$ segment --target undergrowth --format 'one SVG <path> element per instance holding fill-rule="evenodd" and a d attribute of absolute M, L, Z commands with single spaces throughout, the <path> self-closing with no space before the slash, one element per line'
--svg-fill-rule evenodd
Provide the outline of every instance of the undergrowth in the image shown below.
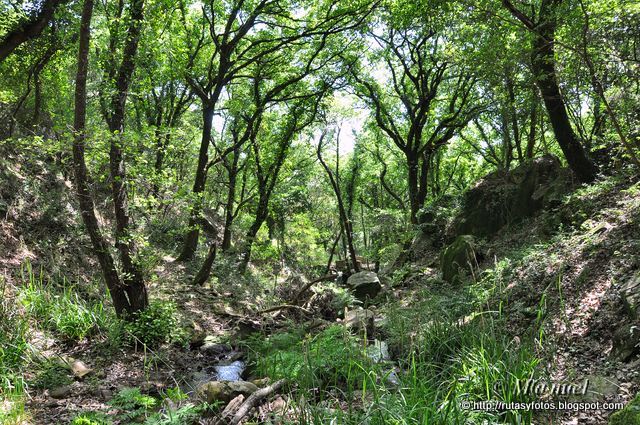
<path fill-rule="evenodd" d="M 542 337 L 542 320 L 535 325 L 541 330 L 528 340 L 510 339 L 506 331 L 507 321 L 500 311 L 487 310 L 486 305 L 488 297 L 504 284 L 507 263 L 497 262 L 494 269 L 479 281 L 453 291 L 443 289 L 441 293 L 430 288 L 416 294 L 412 305 L 398 303 L 387 307 L 386 323 L 379 333 L 384 334 L 396 364 L 386 362 L 376 363 L 366 356 L 366 338 L 350 335 L 343 326 L 333 325 L 313 337 L 294 330 L 248 341 L 255 374 L 275 379 L 286 378 L 291 384 L 291 411 L 295 412 L 292 423 L 401 424 L 532 423 L 532 413 L 523 411 L 503 411 L 497 412 L 464 410 L 460 404 L 465 401 L 501 400 L 507 402 L 528 402 L 530 397 L 516 391 L 518 383 L 531 378 L 543 378 L 536 349 Z"/>
<path fill-rule="evenodd" d="M 188 396 L 178 388 L 170 388 L 158 398 L 141 393 L 140 388 L 122 388 L 108 404 L 112 408 L 107 411 L 100 411 L 84 412 L 78 415 L 72 420 L 71 425 L 112 425 L 116 424 L 125 425 L 135 424 L 154 425 L 186 425 L 195 423 L 199 417 L 211 408 L 206 404 L 194 404 L 188 401 Z"/>
<path fill-rule="evenodd" d="M 90 302 L 80 297 L 78 291 L 63 278 L 61 286 L 57 286 L 50 282 L 46 281 L 43 271 L 36 273 L 29 262 L 26 262 L 22 269 L 22 278 L 23 284 L 19 289 L 18 299 L 28 316 L 34 319 L 34 323 L 46 330 L 52 331 L 63 340 L 72 341 L 79 341 L 102 330 L 107 330 L 114 320 L 114 316 L 106 311 L 101 301 Z"/>

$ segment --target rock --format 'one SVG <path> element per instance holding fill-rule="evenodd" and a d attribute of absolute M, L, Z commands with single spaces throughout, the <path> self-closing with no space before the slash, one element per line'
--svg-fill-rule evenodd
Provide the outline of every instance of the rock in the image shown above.
<path fill-rule="evenodd" d="M 397 366 L 387 372 L 385 382 L 391 387 L 398 387 L 401 383 L 399 375 L 400 370 Z"/>
<path fill-rule="evenodd" d="M 613 336 L 613 344 L 612 355 L 620 361 L 625 361 L 640 351 L 640 327 L 634 324 L 625 324 L 616 331 Z"/>
<path fill-rule="evenodd" d="M 249 395 L 259 389 L 254 383 L 246 381 L 233 381 L 231 382 L 227 382 L 228 387 L 230 388 L 232 392 L 240 394 Z"/>
<path fill-rule="evenodd" d="M 349 310 L 345 312 L 345 316 L 343 322 L 346 328 L 356 332 L 361 332 L 366 330 L 367 335 L 372 335 L 374 331 L 374 326 L 375 314 L 371 310 L 365 309 L 358 309 L 354 310 Z"/>
<path fill-rule="evenodd" d="M 144 394 L 153 396 L 157 396 L 161 394 L 166 388 L 165 383 L 158 381 L 144 381 L 140 386 L 140 391 Z"/>
<path fill-rule="evenodd" d="M 461 235 L 450 245 L 443 250 L 440 263 L 441 267 L 443 280 L 450 283 L 458 283 L 460 280 L 460 275 L 463 270 L 469 270 L 471 271 L 477 267 L 477 262 L 475 241 L 472 235 Z"/>
<path fill-rule="evenodd" d="M 104 388 L 99 390 L 99 394 L 102 399 L 102 400 L 107 401 L 111 400 L 112 396 L 113 398 L 113 393 L 110 389 L 106 388 Z"/>
<path fill-rule="evenodd" d="M 611 415 L 609 421 L 609 425 L 640 425 L 640 394 L 638 394 L 625 408 Z"/>
<path fill-rule="evenodd" d="M 80 378 L 82 378 L 87 375 L 94 371 L 92 370 L 94 369 L 89 368 L 85 363 L 79 360 L 76 360 L 71 363 L 70 368 L 71 372 L 73 373 L 75 377 Z"/>
<path fill-rule="evenodd" d="M 206 337 L 206 333 L 197 331 L 191 332 L 189 344 L 192 349 L 198 348 L 204 345 Z"/>
<path fill-rule="evenodd" d="M 455 234 L 469 234 L 479 237 L 485 237 L 494 235 L 505 225 L 517 222 L 548 206 L 554 206 L 559 203 L 563 195 L 571 189 L 571 175 L 569 171 L 562 167 L 558 158 L 551 155 L 546 155 L 523 164 L 509 171 L 500 170 L 489 174 L 482 179 L 472 188 L 464 194 L 461 211 L 459 215 L 454 219 Z"/>
<path fill-rule="evenodd" d="M 623 301 L 626 310 L 628 315 L 633 319 L 637 319 L 640 308 L 640 273 L 638 273 L 630 279 L 621 287 L 620 291 L 620 295 Z"/>
<path fill-rule="evenodd" d="M 346 284 L 353 292 L 356 298 L 362 301 L 369 299 L 375 298 L 381 289 L 381 283 L 376 273 L 369 271 L 363 271 L 353 274 L 348 278 Z"/>
<path fill-rule="evenodd" d="M 59 404 L 59 402 L 57 400 L 53 399 L 46 401 L 44 405 L 47 408 L 54 408 L 58 406 Z"/>
<path fill-rule="evenodd" d="M 216 336 L 209 335 L 204 338 L 203 343 L 199 348 L 200 351 L 206 354 L 214 356 L 218 356 L 229 352 L 233 350 L 231 346 L 227 344 L 220 343 L 220 338 Z"/>
<path fill-rule="evenodd" d="M 409 250 L 409 256 L 412 261 L 418 261 L 429 257 L 429 252 L 434 250 L 435 247 L 438 246 L 436 233 L 429 230 L 425 230 L 421 229 L 426 225 L 422 225 L 421 228 L 417 233 L 411 242 Z"/>
<path fill-rule="evenodd" d="M 71 386 L 66 385 L 68 386 L 63 386 L 49 390 L 49 396 L 55 399 L 64 399 L 68 397 L 70 395 L 71 391 Z"/>
<path fill-rule="evenodd" d="M 270 381 L 270 378 L 268 377 L 264 377 L 266 378 L 255 379 L 251 381 L 253 384 L 260 388 L 268 385 Z"/>
<path fill-rule="evenodd" d="M 198 397 L 207 402 L 208 403 L 212 403 L 216 401 L 222 401 L 226 403 L 241 394 L 247 396 L 255 392 L 258 388 L 256 385 L 250 382 L 242 381 L 235 381 L 231 382 L 223 381 L 210 381 L 200 386 L 197 390 Z"/>

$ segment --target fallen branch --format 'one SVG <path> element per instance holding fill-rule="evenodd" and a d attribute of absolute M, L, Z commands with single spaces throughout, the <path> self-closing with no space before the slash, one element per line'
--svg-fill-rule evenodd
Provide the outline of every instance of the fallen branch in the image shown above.
<path fill-rule="evenodd" d="M 248 397 L 244 403 L 240 407 L 234 416 L 229 423 L 231 425 L 236 425 L 249 413 L 251 409 L 255 407 L 259 401 L 273 393 L 283 386 L 286 380 L 282 379 L 277 381 L 269 386 L 263 388 L 256 391 Z"/>
<path fill-rule="evenodd" d="M 241 407 L 245 399 L 244 395 L 240 394 L 229 402 L 221 414 L 220 419 L 218 422 L 221 423 L 225 422 L 225 420 L 232 416 L 235 411 L 240 407 Z"/>
<path fill-rule="evenodd" d="M 294 297 L 292 301 L 293 301 L 294 304 L 297 304 L 299 300 L 305 292 L 311 288 L 314 284 L 319 283 L 324 281 L 328 281 L 335 280 L 338 276 L 338 274 L 329 274 L 324 276 L 323 276 L 312 281 L 308 283 L 302 288 L 300 290 Z"/>
<path fill-rule="evenodd" d="M 258 315 L 285 309 L 296 309 L 304 312 L 308 314 L 309 314 L 313 313 L 311 311 L 303 307 L 296 305 L 286 304 L 282 304 L 284 305 L 281 305 L 269 308 L 256 312 Z"/>

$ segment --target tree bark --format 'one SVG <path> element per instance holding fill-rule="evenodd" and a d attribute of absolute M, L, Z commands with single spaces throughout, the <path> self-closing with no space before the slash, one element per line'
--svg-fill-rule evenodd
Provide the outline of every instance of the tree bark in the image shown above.
<path fill-rule="evenodd" d="M 417 214 L 421 207 L 418 194 L 419 188 L 419 163 L 418 158 L 410 154 L 406 154 L 408 170 L 407 169 L 408 185 L 408 190 L 410 202 L 410 219 L 412 224 L 418 224 Z"/>
<path fill-rule="evenodd" d="M 102 236 L 94 210 L 94 204 L 89 187 L 85 156 L 86 88 L 90 34 L 90 26 L 93 8 L 93 0 L 85 0 L 83 8 L 81 20 L 77 75 L 76 76 L 75 100 L 73 154 L 76 191 L 80 207 L 81 216 L 90 238 L 93 249 L 100 265 L 106 284 L 111 296 L 117 315 L 121 317 L 132 312 L 131 306 L 124 290 L 108 245 Z"/>
<path fill-rule="evenodd" d="M 533 159 L 536 139 L 537 117 L 538 103 L 534 100 L 532 103 L 530 114 L 529 131 L 527 136 L 526 157 L 527 160 Z"/>
<path fill-rule="evenodd" d="M 562 0 L 542 0 L 539 11 L 539 22 L 535 23 L 521 12 L 514 7 L 509 0 L 502 0 L 504 6 L 533 33 L 532 68 L 536 84 L 540 91 L 557 141 L 571 169 L 581 182 L 592 182 L 596 176 L 597 169 L 587 155 L 571 126 L 564 99 L 559 86 L 555 66 L 555 52 L 556 6 L 560 4 Z"/>
<path fill-rule="evenodd" d="M 200 286 L 204 284 L 208 279 L 211 273 L 211 269 L 215 260 L 217 252 L 217 244 L 214 240 L 210 246 L 207 256 L 200 269 L 191 284 Z"/>
<path fill-rule="evenodd" d="M 240 147 L 234 150 L 232 162 L 228 172 L 229 181 L 227 197 L 225 208 L 225 221 L 222 241 L 221 246 L 222 251 L 225 252 L 229 250 L 231 246 L 231 228 L 234 218 L 234 208 L 235 200 L 239 157 L 240 155 Z"/>
<path fill-rule="evenodd" d="M 19 27 L 8 33 L 0 43 L 0 63 L 23 43 L 31 39 L 38 37 L 53 17 L 57 8 L 61 5 L 67 2 L 67 0 L 45 0 L 39 13 L 34 16 Z"/>
<path fill-rule="evenodd" d="M 110 171 L 116 227 L 115 242 L 120 255 L 122 265 L 124 289 L 128 297 L 132 313 L 146 308 L 148 304 L 148 297 L 142 271 L 135 258 L 136 252 L 136 247 L 130 233 L 130 221 L 128 205 L 127 181 L 124 156 L 122 145 L 124 129 L 126 103 L 130 82 L 135 66 L 135 59 L 139 42 L 143 18 L 144 0 L 133 0 L 131 4 L 131 15 L 121 62 L 116 81 L 114 94 L 111 100 L 111 109 L 108 122 L 111 135 L 110 148 Z"/>
<path fill-rule="evenodd" d="M 267 218 L 268 214 L 268 205 L 269 197 L 267 196 L 261 195 L 253 222 L 246 235 L 246 239 L 241 262 L 239 268 L 239 269 L 243 274 L 246 270 L 251 257 L 252 249 L 254 243 L 257 236 L 257 234 Z"/>
<path fill-rule="evenodd" d="M 209 105 L 203 106 L 203 129 L 193 189 L 193 193 L 195 198 L 191 211 L 189 222 L 189 229 L 186 235 L 182 250 L 177 260 L 180 261 L 187 261 L 193 258 L 198 244 L 199 230 L 197 217 L 201 214 L 203 202 L 204 191 L 206 184 L 207 168 L 207 164 L 209 160 L 208 151 L 212 133 L 212 123 L 214 112 L 214 107 Z"/>

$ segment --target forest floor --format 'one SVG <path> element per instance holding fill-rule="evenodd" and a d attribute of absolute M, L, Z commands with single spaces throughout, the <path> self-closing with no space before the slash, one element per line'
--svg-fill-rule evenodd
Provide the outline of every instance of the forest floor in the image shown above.
<path fill-rule="evenodd" d="M 620 288 L 636 276 L 640 265 L 640 182 L 610 178 L 570 194 L 559 208 L 503 230 L 491 240 L 477 242 L 484 260 L 463 285 L 450 285 L 440 280 L 438 269 L 439 250 L 434 248 L 416 261 L 382 275 L 384 288 L 375 305 L 369 307 L 376 318 L 373 328 L 364 327 L 358 337 L 367 345 L 378 339 L 388 343 L 393 368 L 401 377 L 400 389 L 376 387 L 383 395 L 363 395 L 364 390 L 348 391 L 349 380 L 335 370 L 335 384 L 324 397 L 315 394 L 322 389 L 298 373 L 299 382 L 267 398 L 247 419 L 256 423 L 305 422 L 331 420 L 346 424 L 345 411 L 358 410 L 356 423 L 383 423 L 412 409 L 415 417 L 429 418 L 426 396 L 443 397 L 431 387 L 415 391 L 407 383 L 420 387 L 420 370 L 411 376 L 414 357 L 429 358 L 429 364 L 446 364 L 449 385 L 473 388 L 475 399 L 483 400 L 482 384 L 459 382 L 503 374 L 526 376 L 534 370 L 556 382 L 590 383 L 590 400 L 628 402 L 640 390 L 640 377 L 636 341 L 627 334 L 639 323 L 626 314 Z M 344 312 L 337 308 L 335 284 L 318 284 L 307 294 L 322 299 L 306 311 L 288 310 L 260 313 L 265 309 L 283 302 L 307 280 L 281 276 L 274 282 L 238 278 L 228 269 L 217 270 L 224 278 L 194 289 L 185 277 L 194 273 L 165 253 L 154 267 L 148 291 L 152 300 L 170 300 L 176 304 L 181 320 L 175 325 L 188 331 L 181 344 L 165 344 L 151 350 L 111 344 L 110 327 L 99 328 L 93 335 L 76 341 L 60 338 L 58 333 L 29 319 L 31 350 L 41 359 L 80 360 L 93 371 L 81 378 L 54 368 L 44 370 L 35 363 L 23 372 L 24 381 L 31 384 L 24 394 L 22 412 L 13 416 L 15 423 L 68 424 L 82 412 L 93 411 L 114 415 L 115 423 L 128 423 L 120 414 L 127 409 L 109 402 L 124 388 L 139 388 L 141 394 L 159 398 L 164 403 L 148 411 L 174 411 L 194 401 L 197 385 L 214 378 L 213 365 L 240 359 L 260 363 L 249 368 L 244 376 L 247 380 L 284 375 L 277 363 L 288 356 L 251 352 L 256 347 L 276 347 L 264 343 L 274 335 L 298 335 L 306 348 L 314 347 L 337 326 L 345 325 Z M 85 260 L 86 244 L 70 200 L 64 197 L 69 184 L 59 177 L 52 181 L 42 174 L 37 182 L 41 187 L 9 207 L 2 225 L 0 266 L 5 277 L 4 300 L 15 307 L 38 274 L 37 266 L 46 267 L 64 262 L 64 272 L 79 271 L 77 278 L 89 299 L 101 298 L 100 289 L 92 280 L 92 260 Z M 482 412 L 461 416 L 469 423 L 507 423 L 604 424 L 611 412 L 602 409 L 593 411 L 542 412 L 505 415 Z M 21 169 L 13 164 L 11 184 L 21 186 Z M 190 398 L 166 396 L 177 387 Z M 339 367 L 324 358 L 313 367 Z M 4 399 L 3 409 L 8 412 L 17 401 Z M 299 355 L 297 343 L 287 346 L 291 356 Z M 28 259 L 35 265 L 30 274 L 23 266 Z M 156 423 L 173 423 L 165 413 Z M 264 341 L 258 343 L 249 333 L 257 332 Z M 46 169 L 35 162 L 29 172 Z M 200 423 L 216 423 L 211 415 Z M 68 205 L 51 211 L 48 205 Z M 488 337 L 478 340 L 478 328 Z M 372 365 L 369 374 L 381 373 Z M 386 371 L 373 380 L 376 386 Z M 331 350 L 331 340 L 321 350 Z M 52 276 L 60 270 L 46 270 Z M 474 358 L 480 352 L 486 359 Z M 321 301 L 330 291 L 333 296 Z M 347 309 L 360 310 L 355 304 Z"/>

